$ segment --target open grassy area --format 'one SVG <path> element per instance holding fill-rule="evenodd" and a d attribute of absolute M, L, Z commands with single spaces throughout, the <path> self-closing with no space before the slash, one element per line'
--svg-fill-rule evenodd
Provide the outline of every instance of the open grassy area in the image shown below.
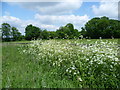
<path fill-rule="evenodd" d="M 2 43 L 0 41 L 0 88 L 2 88 Z"/>
<path fill-rule="evenodd" d="M 118 51 L 118 40 L 116 39 L 104 39 L 102 40 L 93 39 L 89 40 L 43 40 L 35 41 L 31 42 L 34 44 L 12 44 L 15 43 L 27 43 L 31 41 L 19 42 L 12 42 L 6 43 L 6 42 L 2 44 L 2 72 L 3 70 L 2 77 L 2 87 L 5 88 L 36 88 L 120 88 L 120 65 L 119 56 L 117 55 Z"/>

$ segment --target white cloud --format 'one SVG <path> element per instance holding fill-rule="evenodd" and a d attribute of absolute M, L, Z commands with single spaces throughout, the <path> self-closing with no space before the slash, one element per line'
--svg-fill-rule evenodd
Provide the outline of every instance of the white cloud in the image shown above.
<path fill-rule="evenodd" d="M 76 1 L 72 0 L 68 1 L 70 0 L 64 0 L 64 2 L 26 2 L 12 3 L 8 3 L 12 5 L 16 4 L 21 6 L 21 7 L 29 9 L 37 12 L 38 13 L 42 14 L 46 15 L 44 14 L 49 15 L 53 15 L 58 14 L 56 15 L 63 14 L 67 14 L 71 13 L 75 10 L 80 8 L 82 4 L 82 0 L 74 0 Z"/>
<path fill-rule="evenodd" d="M 2 2 L 71 2 L 76 1 L 77 2 L 79 0 L 33 0 L 35 1 L 31 0 L 2 0 Z M 95 0 L 83 0 L 85 1 L 89 1 L 87 2 L 92 1 L 97 1 Z M 98 1 L 100 0 L 96 0 Z"/>
<path fill-rule="evenodd" d="M 10 3 L 8 4 L 15 5 L 19 5 L 23 8 L 26 8 L 37 12 L 39 13 L 35 14 L 34 18 L 31 20 L 21 20 L 21 19 L 16 17 L 10 16 L 8 14 L 2 17 L 2 21 L 5 22 L 9 23 L 12 26 L 14 26 L 18 28 L 22 34 L 23 34 L 25 30 L 24 30 L 27 25 L 30 24 L 37 26 L 43 29 L 46 29 L 50 31 L 54 31 L 59 28 L 59 27 L 68 24 L 66 23 L 70 23 L 74 24 L 75 28 L 79 30 L 80 30 L 81 26 L 83 26 L 89 19 L 90 18 L 86 15 L 83 16 L 75 15 L 72 14 L 73 11 L 80 8 L 82 3 L 82 0 L 77 0 L 73 1 L 75 0 L 68 1 L 70 0 L 66 0 L 63 2 L 24 2 Z"/>
<path fill-rule="evenodd" d="M 41 28 L 46 29 L 52 31 L 54 31 L 60 27 L 53 25 L 51 25 L 41 24 Z"/>
<path fill-rule="evenodd" d="M 67 24 L 68 23 L 72 23 L 75 27 L 76 29 L 80 30 L 80 29 L 89 19 L 90 18 L 86 15 L 82 16 L 70 15 L 62 15 L 58 16 L 52 15 L 42 15 L 36 14 L 34 19 L 32 20 L 22 20 L 18 18 L 11 16 L 4 16 L 0 17 L 0 18 L 2 21 L 2 23 L 6 23 L 5 22 L 10 24 L 10 25 L 15 27 L 18 28 L 21 33 L 24 34 L 25 30 L 25 27 L 30 24 L 34 25 L 41 28 L 42 29 L 46 29 L 50 31 L 54 31 L 60 27 L 61 26 L 63 26 Z"/>
<path fill-rule="evenodd" d="M 60 16 L 54 15 L 44 15 L 36 14 L 35 17 L 36 21 L 40 22 L 44 24 L 49 24 L 56 25 L 60 25 L 58 26 L 64 25 L 68 23 L 71 23 L 75 25 L 75 28 L 80 29 L 80 27 L 84 25 L 89 19 L 90 18 L 86 15 L 82 16 L 74 15 L 58 15 Z"/>
<path fill-rule="evenodd" d="M 105 0 L 101 0 L 100 5 L 98 6 L 93 5 L 92 7 L 93 9 L 94 14 L 97 16 L 107 16 L 111 18 L 117 19 L 118 17 L 118 2 L 116 2 L 120 0 L 109 0 L 109 2 Z"/>
<path fill-rule="evenodd" d="M 22 25 L 22 21 L 18 18 L 10 16 L 4 16 L 0 17 L 0 18 L 2 22 L 0 23 L 8 23 L 12 26 L 17 27 L 20 31 L 21 33 L 25 33 L 23 32 L 22 31 L 22 27 L 23 29 Z"/>
<path fill-rule="evenodd" d="M 10 25 L 16 27 L 24 36 L 25 28 L 26 26 L 30 24 L 34 25 L 41 28 L 42 29 L 52 30 L 52 31 L 57 29 L 58 27 L 54 25 L 41 24 L 40 22 L 36 22 L 36 20 L 22 20 L 18 18 L 11 16 L 2 16 L 1 18 L 0 16 L 0 20 L 3 22 L 0 22 L 0 24 L 5 23 L 9 23 Z"/>

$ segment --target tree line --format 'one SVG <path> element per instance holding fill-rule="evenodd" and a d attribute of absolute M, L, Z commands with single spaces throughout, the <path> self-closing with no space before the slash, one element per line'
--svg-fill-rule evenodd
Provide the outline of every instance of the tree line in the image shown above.
<path fill-rule="evenodd" d="M 25 31 L 25 35 L 22 35 L 16 27 L 11 27 L 10 24 L 6 23 L 3 23 L 2 26 L 1 30 L 2 36 L 1 35 L 2 41 L 18 41 L 23 40 L 44 39 L 73 39 L 86 38 L 97 39 L 101 37 L 102 38 L 120 38 L 120 21 L 118 20 L 110 19 L 107 17 L 104 16 L 100 18 L 98 17 L 93 18 L 87 22 L 84 26 L 84 27 L 81 28 L 81 31 L 80 31 L 76 29 L 75 29 L 73 24 L 69 23 L 67 25 L 63 26 L 62 26 L 58 29 L 55 31 L 51 31 L 43 30 L 40 28 L 36 26 L 34 26 L 31 24 L 26 26 Z"/>

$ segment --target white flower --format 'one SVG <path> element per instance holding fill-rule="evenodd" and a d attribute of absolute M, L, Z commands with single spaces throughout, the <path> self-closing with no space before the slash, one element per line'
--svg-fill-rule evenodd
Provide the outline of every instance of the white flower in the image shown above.
<path fill-rule="evenodd" d="M 72 67 L 70 68 L 74 70 L 75 68 L 76 67 Z"/>
<path fill-rule="evenodd" d="M 115 61 L 119 61 L 119 59 L 117 58 L 115 58 Z"/>
<path fill-rule="evenodd" d="M 68 72 L 71 73 L 71 70 Z"/>
<path fill-rule="evenodd" d="M 81 77 L 78 77 L 78 79 L 81 83 L 82 80 Z"/>
<path fill-rule="evenodd" d="M 74 76 L 75 75 L 78 73 L 74 72 Z"/>

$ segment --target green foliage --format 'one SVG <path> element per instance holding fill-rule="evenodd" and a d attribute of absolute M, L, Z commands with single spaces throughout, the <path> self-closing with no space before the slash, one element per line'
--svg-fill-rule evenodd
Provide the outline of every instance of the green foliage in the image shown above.
<path fill-rule="evenodd" d="M 30 41 L 34 43 L 33 44 L 23 45 L 20 46 L 16 45 L 6 44 L 6 46 L 4 42 L 3 49 L 3 62 L 2 70 L 3 68 L 2 86 L 5 88 L 18 88 L 16 87 L 23 88 L 120 88 L 120 73 L 119 68 L 120 70 L 120 65 L 119 60 L 117 56 L 117 52 L 118 48 L 116 44 L 117 44 L 117 40 L 115 39 L 102 40 L 104 41 L 99 40 L 91 39 L 93 40 L 88 39 L 90 40 L 46 40 Z"/>
<path fill-rule="evenodd" d="M 82 26 L 82 31 L 81 32 L 84 36 L 84 37 L 99 38 L 99 37 L 106 38 L 114 38 L 112 37 L 116 38 L 120 38 L 120 21 L 116 20 L 110 19 L 109 18 L 104 16 L 105 17 L 98 18 L 94 18 L 90 20 L 86 23 L 84 29 Z"/>
<path fill-rule="evenodd" d="M 13 41 L 22 40 L 22 35 L 21 34 L 16 27 L 11 27 L 10 24 L 6 23 L 3 23 L 2 26 L 1 30 L 2 32 L 2 41 Z"/>
<path fill-rule="evenodd" d="M 49 37 L 50 39 L 54 39 L 57 38 L 57 35 L 55 31 L 49 31 Z"/>
<path fill-rule="evenodd" d="M 49 39 L 49 34 L 47 30 L 43 30 L 41 34 L 42 39 Z"/>
<path fill-rule="evenodd" d="M 3 23 L 2 26 L 2 40 L 5 41 L 10 41 L 11 33 L 11 26 L 7 23 Z"/>
<path fill-rule="evenodd" d="M 13 41 L 22 40 L 21 35 L 21 34 L 16 27 L 12 27 L 12 31 Z"/>
<path fill-rule="evenodd" d="M 115 39 L 110 39 L 101 41 L 99 40 L 93 39 L 91 40 L 50 40 L 34 41 L 33 40 L 34 44 L 24 45 L 17 45 L 9 43 L 4 42 L 2 48 L 2 88 L 120 88 L 120 73 L 119 68 L 120 70 L 120 64 L 117 58 L 117 54 L 116 52 L 118 48 L 112 46 L 116 46 L 117 40 Z M 87 44 L 91 44 L 88 47 Z M 26 43 L 26 41 L 24 42 L 21 43 Z M 79 45 L 83 45 L 84 46 L 79 46 Z M 112 47 L 107 47 L 107 46 L 111 46 Z"/>
<path fill-rule="evenodd" d="M 16 27 L 12 27 L 7 23 L 3 23 L 2 26 L 2 40 L 5 41 L 13 41 L 25 39 L 27 40 L 40 39 L 76 39 L 81 38 L 85 37 L 83 38 L 88 38 L 97 39 L 101 37 L 102 38 L 120 38 L 120 21 L 118 20 L 110 19 L 107 17 L 104 16 L 100 18 L 98 17 L 93 18 L 86 23 L 84 27 L 82 27 L 80 32 L 76 29 L 74 29 L 74 25 L 70 23 L 66 24 L 68 25 L 62 26 L 57 30 L 55 31 L 51 31 L 43 30 L 38 27 L 34 26 L 31 24 L 26 26 L 25 31 L 25 36 L 21 35 L 21 34 Z"/>
<path fill-rule="evenodd" d="M 60 27 L 56 32 L 58 36 L 58 38 L 63 39 L 63 38 L 66 39 L 70 39 L 79 38 L 79 34 L 80 35 L 77 29 L 74 29 L 74 28 L 73 24 L 69 23 L 65 26 L 64 27 Z"/>
<path fill-rule="evenodd" d="M 28 40 L 37 39 L 40 35 L 41 29 L 37 27 L 30 24 L 31 25 L 28 25 L 25 29 L 25 36 L 26 40 Z"/>
<path fill-rule="evenodd" d="M 65 25 L 67 26 L 61 27 L 56 31 L 52 31 L 42 30 L 40 28 L 30 25 L 27 26 L 25 30 L 25 36 L 26 40 L 39 39 L 53 39 L 57 38 L 61 39 L 65 38 L 63 39 L 70 39 L 79 38 L 79 34 L 80 34 L 76 28 L 75 30 L 73 24 L 69 23 L 70 24 Z"/>

